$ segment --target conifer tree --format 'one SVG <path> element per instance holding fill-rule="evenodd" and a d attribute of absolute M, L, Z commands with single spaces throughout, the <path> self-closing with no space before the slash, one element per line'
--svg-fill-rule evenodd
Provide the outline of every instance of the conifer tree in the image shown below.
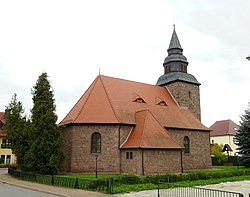
<path fill-rule="evenodd" d="M 4 131 L 6 132 L 9 143 L 11 143 L 11 148 L 17 158 L 17 163 L 19 167 L 23 168 L 24 166 L 24 161 L 25 155 L 29 147 L 28 144 L 28 140 L 29 130 L 28 121 L 26 120 L 26 116 L 24 116 L 24 110 L 21 102 L 17 100 L 17 96 L 18 95 L 14 94 L 8 106 L 6 106 L 5 113 L 5 118 Z"/>
<path fill-rule="evenodd" d="M 249 101 L 247 110 L 245 110 L 245 114 L 241 116 L 240 126 L 238 131 L 236 135 L 236 142 L 238 146 L 239 160 L 240 164 L 246 167 L 250 167 L 250 103 Z"/>
<path fill-rule="evenodd" d="M 36 173 L 45 174 L 56 174 L 63 160 L 63 155 L 61 149 L 61 132 L 60 128 L 56 125 L 57 117 L 55 111 L 56 109 L 53 90 L 48 79 L 47 73 L 42 73 L 39 77 L 32 91 L 33 99 L 33 107 L 31 111 L 32 115 L 31 114 L 32 130 L 30 133 L 31 145 L 26 158 L 27 166 L 29 170 Z"/>

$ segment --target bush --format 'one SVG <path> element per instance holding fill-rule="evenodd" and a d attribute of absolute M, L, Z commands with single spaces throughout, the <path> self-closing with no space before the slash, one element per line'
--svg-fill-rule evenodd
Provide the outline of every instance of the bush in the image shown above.
<path fill-rule="evenodd" d="M 122 176 L 120 179 L 120 182 L 124 184 L 137 184 L 141 183 L 141 180 L 139 176 L 131 175 L 124 175 L 126 176 Z"/>
<path fill-rule="evenodd" d="M 224 164 L 220 161 L 219 161 L 217 157 L 211 157 L 212 161 L 212 165 L 215 166 L 221 166 Z"/>
<path fill-rule="evenodd" d="M 235 166 L 239 165 L 238 158 L 237 156 L 229 156 L 229 160 L 228 160 L 231 164 L 232 162 L 234 166 Z"/>
<path fill-rule="evenodd" d="M 0 164 L 3 164 L 4 163 L 4 159 L 2 158 L 0 158 Z"/>
<path fill-rule="evenodd" d="M 0 168 L 6 168 L 11 167 L 12 168 L 16 168 L 17 165 L 15 164 L 0 164 Z"/>

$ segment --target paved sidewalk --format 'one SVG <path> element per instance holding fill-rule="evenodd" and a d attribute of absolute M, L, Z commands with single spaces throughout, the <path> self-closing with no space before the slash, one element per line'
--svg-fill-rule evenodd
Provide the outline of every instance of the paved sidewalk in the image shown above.
<path fill-rule="evenodd" d="M 36 183 L 27 181 L 24 181 L 14 178 L 7 174 L 4 174 L 0 173 L 0 182 L 4 183 L 21 187 L 29 189 L 43 192 L 51 194 L 53 194 L 64 197 L 107 197 L 111 195 L 102 194 L 102 193 L 93 192 L 77 189 L 64 188 L 60 187 L 53 186 Z"/>
<path fill-rule="evenodd" d="M 248 180 L 244 180 L 246 181 L 229 182 L 222 183 L 213 185 L 203 186 L 206 188 L 220 190 L 234 192 L 238 192 L 243 194 L 244 196 L 245 197 L 249 197 L 250 195 L 250 181 Z"/>

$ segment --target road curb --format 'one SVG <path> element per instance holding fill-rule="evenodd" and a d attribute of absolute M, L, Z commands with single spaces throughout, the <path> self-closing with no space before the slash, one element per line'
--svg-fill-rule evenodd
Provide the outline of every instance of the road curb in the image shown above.
<path fill-rule="evenodd" d="M 0 183 L 11 185 L 16 186 L 22 188 L 28 189 L 30 190 L 37 191 L 49 194 L 55 195 L 61 197 L 71 197 L 71 196 L 55 192 L 53 192 L 46 190 L 36 188 L 32 188 L 27 186 L 22 185 L 9 182 L 1 180 L 0 179 Z"/>

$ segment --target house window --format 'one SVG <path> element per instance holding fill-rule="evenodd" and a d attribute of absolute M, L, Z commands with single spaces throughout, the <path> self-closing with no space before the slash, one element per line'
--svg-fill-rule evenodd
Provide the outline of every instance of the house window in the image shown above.
<path fill-rule="evenodd" d="M 6 144 L 6 139 L 4 137 L 2 140 L 3 145 L 4 144 Z"/>
<path fill-rule="evenodd" d="M 91 153 L 100 153 L 101 151 L 101 137 L 100 133 L 96 132 L 92 134 L 91 139 Z"/>
<path fill-rule="evenodd" d="M 190 153 L 190 142 L 189 137 L 185 136 L 183 141 L 184 149 L 184 153 Z"/>
<path fill-rule="evenodd" d="M 6 164 L 10 164 L 11 159 L 11 155 L 7 155 L 6 160 Z"/>
<path fill-rule="evenodd" d="M 133 159 L 133 152 L 126 152 L 126 159 Z"/>
<path fill-rule="evenodd" d="M 1 155 L 1 159 L 4 164 L 5 162 L 5 155 Z"/>

